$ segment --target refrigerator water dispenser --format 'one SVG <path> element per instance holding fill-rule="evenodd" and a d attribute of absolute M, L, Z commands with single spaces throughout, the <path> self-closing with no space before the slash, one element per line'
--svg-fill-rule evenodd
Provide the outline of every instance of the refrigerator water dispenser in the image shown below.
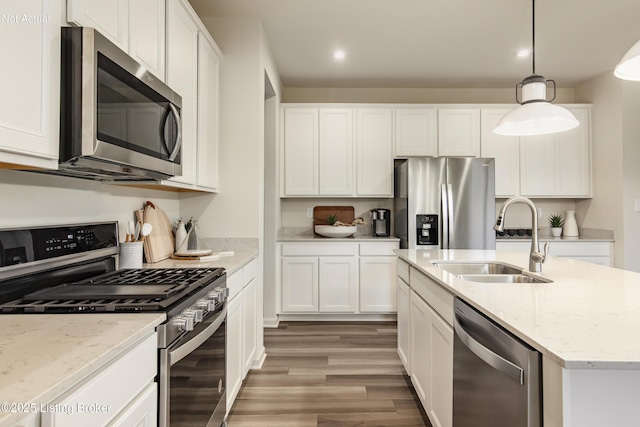
<path fill-rule="evenodd" d="M 417 214 L 416 219 L 417 232 L 416 239 L 417 245 L 438 245 L 438 215 L 431 215 Z"/>

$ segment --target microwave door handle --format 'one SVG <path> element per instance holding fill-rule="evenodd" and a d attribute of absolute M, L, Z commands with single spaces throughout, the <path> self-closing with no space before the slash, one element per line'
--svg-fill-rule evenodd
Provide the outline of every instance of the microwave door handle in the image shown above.
<path fill-rule="evenodd" d="M 180 114 L 174 104 L 169 103 L 169 105 L 164 111 L 161 122 L 163 128 L 169 118 L 169 112 L 172 112 L 176 119 L 176 131 L 177 129 L 176 141 L 169 155 L 169 160 L 174 161 L 178 155 L 180 151 L 180 147 L 182 146 L 182 124 L 180 118 Z M 167 146 L 167 142 L 164 137 L 164 131 L 160 130 L 160 137 L 164 146 L 169 154 L 169 147 Z"/>

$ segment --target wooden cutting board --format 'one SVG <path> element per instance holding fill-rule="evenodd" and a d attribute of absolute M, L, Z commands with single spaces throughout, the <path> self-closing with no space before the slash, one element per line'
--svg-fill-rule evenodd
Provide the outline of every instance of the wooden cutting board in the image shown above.
<path fill-rule="evenodd" d="M 327 218 L 331 215 L 337 215 L 338 220 L 346 224 L 352 223 L 355 218 L 355 212 L 353 206 L 315 206 L 313 212 L 313 217 L 314 235 L 315 233 L 315 225 L 328 225 Z"/>
<path fill-rule="evenodd" d="M 153 226 L 151 233 L 145 239 L 144 247 L 145 251 L 145 255 L 147 262 L 154 263 L 169 258 L 174 252 L 174 246 L 175 242 L 173 232 L 173 228 L 170 220 L 166 214 L 156 205 L 147 201 L 144 211 L 144 222 L 149 223 Z"/>

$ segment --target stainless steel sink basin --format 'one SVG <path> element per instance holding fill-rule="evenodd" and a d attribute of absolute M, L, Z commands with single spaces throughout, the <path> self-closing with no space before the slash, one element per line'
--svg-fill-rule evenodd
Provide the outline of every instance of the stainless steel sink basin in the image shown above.
<path fill-rule="evenodd" d="M 551 280 L 526 275 L 519 273 L 521 274 L 462 274 L 457 276 L 464 280 L 475 282 L 492 283 L 551 283 Z"/>
<path fill-rule="evenodd" d="M 441 262 L 434 262 L 435 265 L 450 273 L 457 275 L 516 275 L 522 273 L 523 269 L 502 263 L 494 262 L 455 262 L 443 261 Z"/>

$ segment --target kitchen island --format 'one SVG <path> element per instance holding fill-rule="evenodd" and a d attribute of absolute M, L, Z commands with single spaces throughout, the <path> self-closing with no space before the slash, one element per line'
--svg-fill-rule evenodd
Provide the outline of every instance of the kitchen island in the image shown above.
<path fill-rule="evenodd" d="M 528 266 L 528 253 L 515 251 L 434 250 L 397 250 L 398 257 L 411 266 L 410 273 L 426 277 L 450 294 L 463 299 L 494 321 L 542 353 L 543 359 L 543 402 L 545 427 L 626 426 L 638 426 L 638 417 L 635 410 L 640 394 L 640 274 L 553 256 L 543 266 L 542 277 L 553 281 L 549 283 L 482 283 L 466 281 L 434 265 L 432 261 L 449 260 L 480 261 L 497 261 L 521 267 Z"/>

